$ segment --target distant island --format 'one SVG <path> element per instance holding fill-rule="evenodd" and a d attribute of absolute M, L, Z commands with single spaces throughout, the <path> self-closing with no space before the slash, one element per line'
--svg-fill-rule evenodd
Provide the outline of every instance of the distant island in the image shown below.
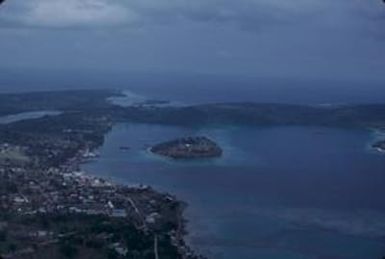
<path fill-rule="evenodd" d="M 196 137 L 189 137 L 181 138 L 161 143 L 152 147 L 150 150 L 151 152 L 162 156 L 169 157 L 175 159 L 190 159 L 207 158 L 211 158 L 220 157 L 223 152 L 219 145 L 212 140 L 206 137 L 202 136 L 198 136 Z"/>
<path fill-rule="evenodd" d="M 385 152 L 385 140 L 383 141 L 379 141 L 373 144 L 373 148 L 374 148 L 381 152 Z"/>

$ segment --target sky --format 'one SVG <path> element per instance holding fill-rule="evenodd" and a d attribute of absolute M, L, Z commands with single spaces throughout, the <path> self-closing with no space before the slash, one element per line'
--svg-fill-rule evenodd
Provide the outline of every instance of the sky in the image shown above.
<path fill-rule="evenodd" d="M 163 73 L 200 73 L 222 75 L 234 75 L 276 77 L 307 78 L 385 80 L 385 4 L 380 0 L 160 0 L 7 0 L 0 7 L 0 69 L 57 69 L 131 71 Z"/>

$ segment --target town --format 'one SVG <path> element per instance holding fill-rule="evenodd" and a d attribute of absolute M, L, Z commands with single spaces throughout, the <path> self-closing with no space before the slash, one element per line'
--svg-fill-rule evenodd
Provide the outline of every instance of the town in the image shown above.
<path fill-rule="evenodd" d="M 184 243 L 184 221 L 182 215 L 185 205 L 169 194 L 161 194 L 146 186 L 125 186 L 92 176 L 80 170 L 80 164 L 96 156 L 94 149 L 102 143 L 104 134 L 111 128 L 111 121 L 104 116 L 91 116 L 87 114 L 72 114 L 25 121 L 1 127 L 0 162 L 0 239 L 0 255 L 4 258 L 158 258 L 199 258 Z M 45 124 L 57 125 L 34 131 L 30 129 Z M 71 123 L 74 115 L 78 123 Z"/>

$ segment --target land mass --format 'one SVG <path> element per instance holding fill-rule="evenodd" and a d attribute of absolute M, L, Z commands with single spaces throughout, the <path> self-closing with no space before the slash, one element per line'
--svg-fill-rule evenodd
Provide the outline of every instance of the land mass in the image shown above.
<path fill-rule="evenodd" d="M 75 91 L 66 91 L 8 94 L 0 94 L 0 115 L 4 116 L 18 113 L 34 111 L 60 111 L 64 113 L 85 113 L 109 117 L 114 122 L 132 122 L 174 125 L 192 127 L 203 127 L 221 125 L 275 126 L 289 125 L 312 126 L 343 127 L 378 128 L 385 128 L 385 104 L 332 105 L 328 106 L 318 105 L 301 105 L 266 103 L 220 103 L 184 106 L 132 106 L 124 107 L 113 104 L 107 100 L 112 96 L 124 96 L 119 91 L 105 90 L 79 90 Z"/>
<path fill-rule="evenodd" d="M 183 215 L 185 204 L 169 194 L 158 192 L 147 186 L 125 186 L 96 177 L 81 171 L 80 164 L 93 154 L 95 149 L 103 144 L 105 134 L 110 130 L 114 123 L 113 117 L 107 108 L 108 104 L 90 102 L 88 106 L 63 93 L 63 98 L 69 97 L 68 110 L 62 106 L 66 102 L 60 101 L 64 112 L 55 116 L 45 116 L 40 118 L 17 121 L 7 124 L 0 125 L 0 258 L 31 259 L 106 259 L 141 258 L 190 259 L 203 258 L 195 255 L 184 242 L 185 226 Z M 38 94 L 30 98 L 31 109 L 36 111 L 38 107 L 50 106 L 54 107 L 55 100 L 48 98 L 46 102 L 37 102 L 34 97 L 41 99 Z M 98 98 L 99 94 L 93 95 L 90 91 L 87 98 Z M 25 95 L 15 96 L 11 99 L 23 99 Z M 59 93 L 42 95 L 60 97 Z M 9 105 L 5 110 L 12 111 Z"/>
<path fill-rule="evenodd" d="M 115 107 L 113 113 L 115 119 L 122 122 L 129 121 L 133 122 L 172 125 L 187 127 L 205 127 L 225 125 L 254 126 L 317 126 L 332 127 L 355 128 L 374 128 L 379 129 L 385 127 L 385 104 L 368 104 L 336 106 L 311 106 L 286 104 L 252 103 L 218 103 L 212 104 L 198 105 L 179 107 Z"/>
<path fill-rule="evenodd" d="M 150 106 L 122 107 L 108 103 L 108 97 L 120 95 L 119 92 L 107 90 L 43 92 L 0 95 L 0 117 L 21 113 L 39 111 L 60 111 L 59 115 L 0 124 L 0 257 L 22 259 L 26 258 L 53 259 L 72 258 L 81 259 L 143 258 L 185 259 L 199 258 L 186 245 L 183 238 L 185 233 L 183 215 L 184 203 L 169 194 L 160 193 L 148 187 L 130 187 L 117 184 L 80 172 L 80 165 L 86 157 L 103 144 L 105 136 L 116 122 L 133 122 L 174 125 L 195 128 L 222 125 L 277 126 L 288 125 L 371 128 L 385 128 L 385 104 L 346 105 L 342 106 L 308 106 L 281 104 L 233 103 L 199 105 L 183 107 L 156 107 Z M 152 151 L 172 157 L 196 157 L 221 155 L 220 147 L 208 139 L 197 141 L 178 140 L 154 146 Z M 374 147 L 384 149 L 384 142 L 378 142 Z M 200 143 L 205 143 L 207 150 L 200 148 Z"/>
<path fill-rule="evenodd" d="M 175 159 L 190 159 L 207 158 L 211 158 L 220 157 L 223 152 L 220 146 L 212 140 L 206 137 L 202 136 L 195 137 L 189 137 L 181 138 L 161 143 L 154 146 L 149 150 L 154 153 L 162 156 L 169 157 Z"/>

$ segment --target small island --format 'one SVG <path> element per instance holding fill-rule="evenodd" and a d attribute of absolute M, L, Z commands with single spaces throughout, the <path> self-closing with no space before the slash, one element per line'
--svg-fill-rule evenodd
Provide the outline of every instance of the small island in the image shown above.
<path fill-rule="evenodd" d="M 385 152 L 385 140 L 383 141 L 379 141 L 373 144 L 373 148 L 377 149 L 379 152 Z"/>
<path fill-rule="evenodd" d="M 218 144 L 206 137 L 202 136 L 195 137 L 189 137 L 181 138 L 161 143 L 150 148 L 150 151 L 155 154 L 175 159 L 189 159 L 210 158 L 214 158 L 222 156 L 223 151 Z"/>

